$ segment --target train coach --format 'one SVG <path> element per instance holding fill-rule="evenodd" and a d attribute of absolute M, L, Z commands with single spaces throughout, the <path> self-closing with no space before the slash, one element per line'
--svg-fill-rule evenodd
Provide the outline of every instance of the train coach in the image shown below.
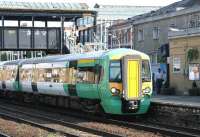
<path fill-rule="evenodd" d="M 79 104 L 80 108 L 90 111 L 97 111 L 101 108 L 105 113 L 122 115 L 143 114 L 147 112 L 150 104 L 150 99 L 152 92 L 152 82 L 150 64 L 150 59 L 146 54 L 130 49 L 114 49 L 112 50 L 95 52 L 80 54 L 75 54 L 51 56 L 42 58 L 30 59 L 6 62 L 1 64 L 0 71 L 1 90 L 5 92 L 16 92 L 22 94 L 39 95 L 65 98 L 69 102 L 72 100 Z"/>

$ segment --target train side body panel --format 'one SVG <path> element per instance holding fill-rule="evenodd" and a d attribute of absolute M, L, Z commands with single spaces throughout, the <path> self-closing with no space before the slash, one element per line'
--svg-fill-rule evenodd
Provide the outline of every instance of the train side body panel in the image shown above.
<path fill-rule="evenodd" d="M 37 87 L 38 91 L 35 91 L 43 94 L 55 95 L 62 96 L 68 96 L 68 95 L 67 91 L 66 93 L 63 87 L 63 83 L 47 82 L 37 82 Z"/>
<path fill-rule="evenodd" d="M 32 82 L 30 81 L 22 81 L 20 82 L 21 90 L 24 92 L 28 92 L 29 93 L 33 92 L 32 87 Z"/>

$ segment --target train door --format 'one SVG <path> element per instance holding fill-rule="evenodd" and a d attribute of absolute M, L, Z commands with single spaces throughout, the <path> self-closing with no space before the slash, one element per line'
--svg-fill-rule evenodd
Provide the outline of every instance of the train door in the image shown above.
<path fill-rule="evenodd" d="M 76 88 L 78 96 L 82 98 L 86 98 L 95 99 L 99 98 L 98 86 L 99 76 L 99 70 L 100 66 L 98 64 L 98 60 L 94 59 L 85 59 L 83 60 L 79 60 L 77 66 L 78 66 L 77 70 L 76 83 Z"/>
<path fill-rule="evenodd" d="M 141 57 L 136 55 L 133 55 L 129 56 L 125 56 L 123 59 L 123 89 L 124 93 L 123 93 L 126 100 L 138 100 L 140 98 L 141 90 L 141 84 L 142 86 L 141 77 L 141 71 L 140 73 L 141 67 Z"/>
<path fill-rule="evenodd" d="M 31 84 L 33 93 L 34 92 L 38 92 L 37 84 L 38 76 L 38 70 L 36 68 L 36 64 L 33 64 L 32 67 L 32 79 Z"/>

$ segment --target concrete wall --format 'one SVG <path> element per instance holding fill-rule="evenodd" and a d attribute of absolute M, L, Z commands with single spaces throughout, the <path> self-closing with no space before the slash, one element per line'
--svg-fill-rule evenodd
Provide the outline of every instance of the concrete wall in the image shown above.
<path fill-rule="evenodd" d="M 135 49 L 146 53 L 150 55 L 154 56 L 159 47 L 165 44 L 169 43 L 168 36 L 168 32 L 171 27 L 176 28 L 182 29 L 183 28 L 187 28 L 190 26 L 190 22 L 193 18 L 194 21 L 199 15 L 200 17 L 200 12 L 196 12 L 198 13 L 192 13 L 175 16 L 168 18 L 164 18 L 147 22 L 139 23 L 134 25 L 134 45 Z M 153 29 L 154 27 L 158 27 L 159 31 L 159 35 L 158 39 L 153 39 Z M 141 28 L 142 29 L 144 33 L 144 40 L 140 41 L 138 41 L 138 32 Z M 194 26 L 197 27 L 198 25 Z M 198 24 L 197 22 L 196 24 Z M 153 62 L 155 62 L 154 60 Z M 200 26 L 200 23 L 199 24 Z"/>
<path fill-rule="evenodd" d="M 194 36 L 192 37 L 184 37 L 180 38 L 170 39 L 170 56 L 171 60 L 170 65 L 170 86 L 176 88 L 176 93 L 180 95 L 187 94 L 188 94 L 188 90 L 192 88 L 192 81 L 189 80 L 189 63 L 200 63 L 200 57 L 196 60 L 194 60 L 190 62 L 187 61 L 187 53 L 188 49 L 193 48 L 198 48 L 198 49 L 200 53 L 200 36 Z M 180 57 L 181 61 L 181 72 L 179 73 L 174 73 L 173 70 L 173 61 L 172 61 L 174 57 Z M 200 81 L 196 81 L 198 86 L 200 87 Z"/>

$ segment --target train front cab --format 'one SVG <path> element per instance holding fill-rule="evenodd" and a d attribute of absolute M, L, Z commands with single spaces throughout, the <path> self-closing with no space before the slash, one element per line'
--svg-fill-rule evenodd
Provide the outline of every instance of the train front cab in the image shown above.
<path fill-rule="evenodd" d="M 128 56 L 124 56 L 121 60 L 112 60 L 110 61 L 109 72 L 109 86 L 111 94 L 111 96 L 109 102 L 109 106 L 105 107 L 105 111 L 107 111 L 107 113 L 118 114 L 142 114 L 146 113 L 149 107 L 150 103 L 150 97 L 152 93 L 152 89 L 151 72 L 150 67 L 149 58 L 145 58 L 139 55 L 126 55 Z"/>

